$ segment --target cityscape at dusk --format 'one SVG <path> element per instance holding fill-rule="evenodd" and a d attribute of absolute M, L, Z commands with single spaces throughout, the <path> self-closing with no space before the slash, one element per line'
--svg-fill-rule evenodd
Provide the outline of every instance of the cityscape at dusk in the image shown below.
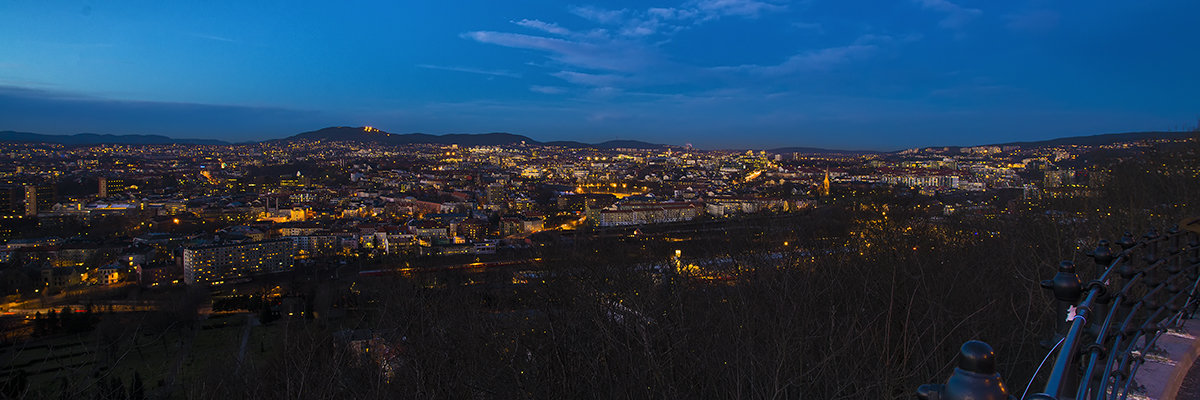
<path fill-rule="evenodd" d="M 585 3 L 46 2 L 0 1 L 0 297 L 0 399 L 383 399 L 767 398 L 968 400 L 973 399 L 1200 399 L 1200 318 L 1200 83 L 1193 71 L 1200 42 L 1196 3 L 1159 1 L 1076 4 L 950 0 L 853 1 L 713 0 Z"/>

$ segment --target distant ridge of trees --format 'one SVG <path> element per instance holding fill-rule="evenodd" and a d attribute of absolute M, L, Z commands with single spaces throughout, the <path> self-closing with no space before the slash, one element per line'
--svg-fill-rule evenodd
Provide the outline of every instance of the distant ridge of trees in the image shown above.
<path fill-rule="evenodd" d="M 777 154 L 795 153 L 808 154 L 845 154 L 849 155 L 872 154 L 881 154 L 886 152 L 867 150 L 849 150 L 831 149 L 808 147 L 782 147 L 784 148 L 779 148 L 767 150 L 768 153 Z"/>
<path fill-rule="evenodd" d="M 209 139 L 178 139 L 160 135 L 121 135 L 86 133 L 70 135 L 51 135 L 25 132 L 7 131 L 0 131 L 0 142 L 47 143 L 52 144 L 77 145 L 116 144 L 143 145 L 185 144 L 196 145 L 228 145 L 231 143 L 225 141 Z"/>
<path fill-rule="evenodd" d="M 613 140 L 597 143 L 587 143 L 576 141 L 539 141 L 523 135 L 500 132 L 473 134 L 451 134 L 437 135 L 422 133 L 399 134 L 360 127 L 328 127 L 317 130 L 305 132 L 284 138 L 263 141 L 272 142 L 303 140 L 354 141 L 395 145 L 418 144 L 457 144 L 465 146 L 498 146 L 524 143 L 528 145 L 579 148 L 613 149 L 617 148 L 662 149 L 678 146 L 633 140 Z M 39 143 L 79 146 L 106 144 L 147 145 L 233 145 L 259 142 L 232 143 L 213 139 L 179 139 L 161 135 L 122 135 L 87 133 L 68 135 L 56 135 L 11 131 L 0 131 L 0 142 Z M 1195 131 L 1147 131 L 1075 136 L 1036 141 L 1009 142 L 981 146 L 1017 146 L 1025 148 L 1070 145 L 1102 145 L 1145 140 L 1181 139 L 1195 136 Z M 810 147 L 783 147 L 765 150 L 773 154 L 801 153 L 806 154 L 833 154 L 854 155 L 895 153 L 883 151 L 831 149 Z M 955 150 L 971 146 L 928 146 L 924 148 L 942 147 Z"/>
<path fill-rule="evenodd" d="M 632 140 L 616 140 L 593 144 L 574 141 L 561 141 L 541 142 L 523 135 L 499 132 L 476 134 L 455 134 L 435 135 L 420 133 L 399 134 L 376 130 L 369 130 L 362 127 L 331 127 L 313 131 L 301 133 L 282 140 L 295 140 L 299 139 L 314 140 L 350 141 L 373 142 L 392 145 L 417 144 L 457 144 L 465 146 L 493 146 L 519 144 L 553 146 L 573 148 L 631 148 L 654 149 L 669 147 L 665 145 Z"/>
<path fill-rule="evenodd" d="M 1038 141 L 1012 142 L 993 145 L 995 146 L 1041 147 L 1069 145 L 1103 145 L 1127 142 L 1147 140 L 1180 139 L 1196 136 L 1196 131 L 1150 131 L 1148 132 L 1135 132 L 1117 133 L 1067 137 Z"/>

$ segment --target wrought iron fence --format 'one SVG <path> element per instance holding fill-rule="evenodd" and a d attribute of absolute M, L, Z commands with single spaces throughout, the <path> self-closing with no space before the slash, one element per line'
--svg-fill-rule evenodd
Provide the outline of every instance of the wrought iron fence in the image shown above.
<path fill-rule="evenodd" d="M 1075 265 L 1069 261 L 1062 262 L 1053 278 L 1041 282 L 1041 286 L 1053 293 L 1059 314 L 1054 335 L 1043 343 L 1051 350 L 1043 362 L 1053 358 L 1043 389 L 1036 393 L 1027 393 L 1033 382 L 1043 376 L 1039 365 L 1020 399 L 1126 399 L 1140 391 L 1135 379 L 1139 369 L 1147 360 L 1156 357 L 1156 343 L 1164 334 L 1177 329 L 1197 312 L 1197 288 L 1200 278 L 1200 218 L 1183 224 L 1185 229 L 1174 227 L 1161 234 L 1153 230 L 1137 239 L 1127 231 L 1115 244 L 1101 239 L 1096 249 L 1088 252 L 1095 264 L 1096 278 L 1086 282 L 1081 279 Z M 995 369 L 994 351 L 987 343 L 971 341 L 962 346 L 958 366 L 945 384 L 922 385 L 917 391 L 917 398 L 928 400 L 1006 399 L 1013 397 Z"/>

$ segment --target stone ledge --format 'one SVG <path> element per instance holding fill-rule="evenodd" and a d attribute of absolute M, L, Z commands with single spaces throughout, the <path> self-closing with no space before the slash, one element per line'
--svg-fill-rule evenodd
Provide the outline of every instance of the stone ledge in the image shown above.
<path fill-rule="evenodd" d="M 1186 375 L 1200 355 L 1200 340 L 1196 340 L 1196 335 L 1200 335 L 1200 320 L 1192 319 L 1185 321 L 1180 332 L 1169 332 L 1160 337 L 1155 346 L 1165 352 L 1165 357 L 1154 357 L 1148 356 L 1134 378 L 1138 384 L 1143 385 L 1147 391 L 1141 394 L 1145 398 L 1159 400 L 1168 400 L 1175 399 Z"/>

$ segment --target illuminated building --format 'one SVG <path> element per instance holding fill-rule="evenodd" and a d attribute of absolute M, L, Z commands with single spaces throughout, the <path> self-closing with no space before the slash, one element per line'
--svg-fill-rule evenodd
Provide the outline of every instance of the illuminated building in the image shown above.
<path fill-rule="evenodd" d="M 329 256 L 335 255 L 339 248 L 340 242 L 336 236 L 327 235 L 317 235 L 287 236 L 286 239 L 292 242 L 298 258 L 305 258 Z"/>
<path fill-rule="evenodd" d="M 198 284 L 219 284 L 246 279 L 259 275 L 282 271 L 292 267 L 293 255 L 293 242 L 288 239 L 273 240 L 199 246 L 185 249 L 183 253 L 184 273 L 184 282 L 189 285 Z"/>
<path fill-rule="evenodd" d="M 48 288 L 59 288 L 77 285 L 81 283 L 81 274 L 71 267 L 54 267 L 45 269 L 41 271 L 44 286 Z"/>
<path fill-rule="evenodd" d="M 113 285 L 119 283 L 121 278 L 121 269 L 115 265 L 107 265 L 98 268 L 93 278 L 97 284 L 106 285 Z"/>
<path fill-rule="evenodd" d="M 0 188 L 0 215 L 15 215 L 20 214 L 22 210 L 20 206 L 22 197 L 24 193 L 22 188 L 18 186 L 5 186 Z"/>
<path fill-rule="evenodd" d="M 488 232 L 488 224 L 486 220 L 472 219 L 468 219 L 457 225 L 458 233 L 462 236 L 472 241 L 478 241 L 484 239 Z"/>
<path fill-rule="evenodd" d="M 616 226 L 650 224 L 684 221 L 696 218 L 706 210 L 701 203 L 619 203 L 612 207 L 602 210 L 588 209 L 588 218 L 595 224 L 601 226 Z"/>
<path fill-rule="evenodd" d="M 508 188 L 506 185 L 499 183 L 488 184 L 486 191 L 486 199 L 488 204 L 493 205 L 504 205 L 508 198 L 507 193 Z"/>
<path fill-rule="evenodd" d="M 53 186 L 33 185 L 25 185 L 25 215 L 30 216 L 36 216 L 39 212 L 48 211 L 52 208 L 55 202 L 55 191 Z"/>
<path fill-rule="evenodd" d="M 137 265 L 136 268 L 137 277 L 139 285 L 146 286 L 152 286 L 167 285 L 177 281 L 178 277 L 178 268 L 165 264 L 159 264 L 155 265 Z"/>
<path fill-rule="evenodd" d="M 129 189 L 123 179 L 111 179 L 104 177 L 100 177 L 98 183 L 98 198 L 105 198 L 111 195 L 121 193 Z"/>
<path fill-rule="evenodd" d="M 821 196 L 826 197 L 830 195 L 831 186 L 831 182 L 829 170 L 827 168 L 825 171 L 824 178 L 821 184 L 819 192 Z"/>

